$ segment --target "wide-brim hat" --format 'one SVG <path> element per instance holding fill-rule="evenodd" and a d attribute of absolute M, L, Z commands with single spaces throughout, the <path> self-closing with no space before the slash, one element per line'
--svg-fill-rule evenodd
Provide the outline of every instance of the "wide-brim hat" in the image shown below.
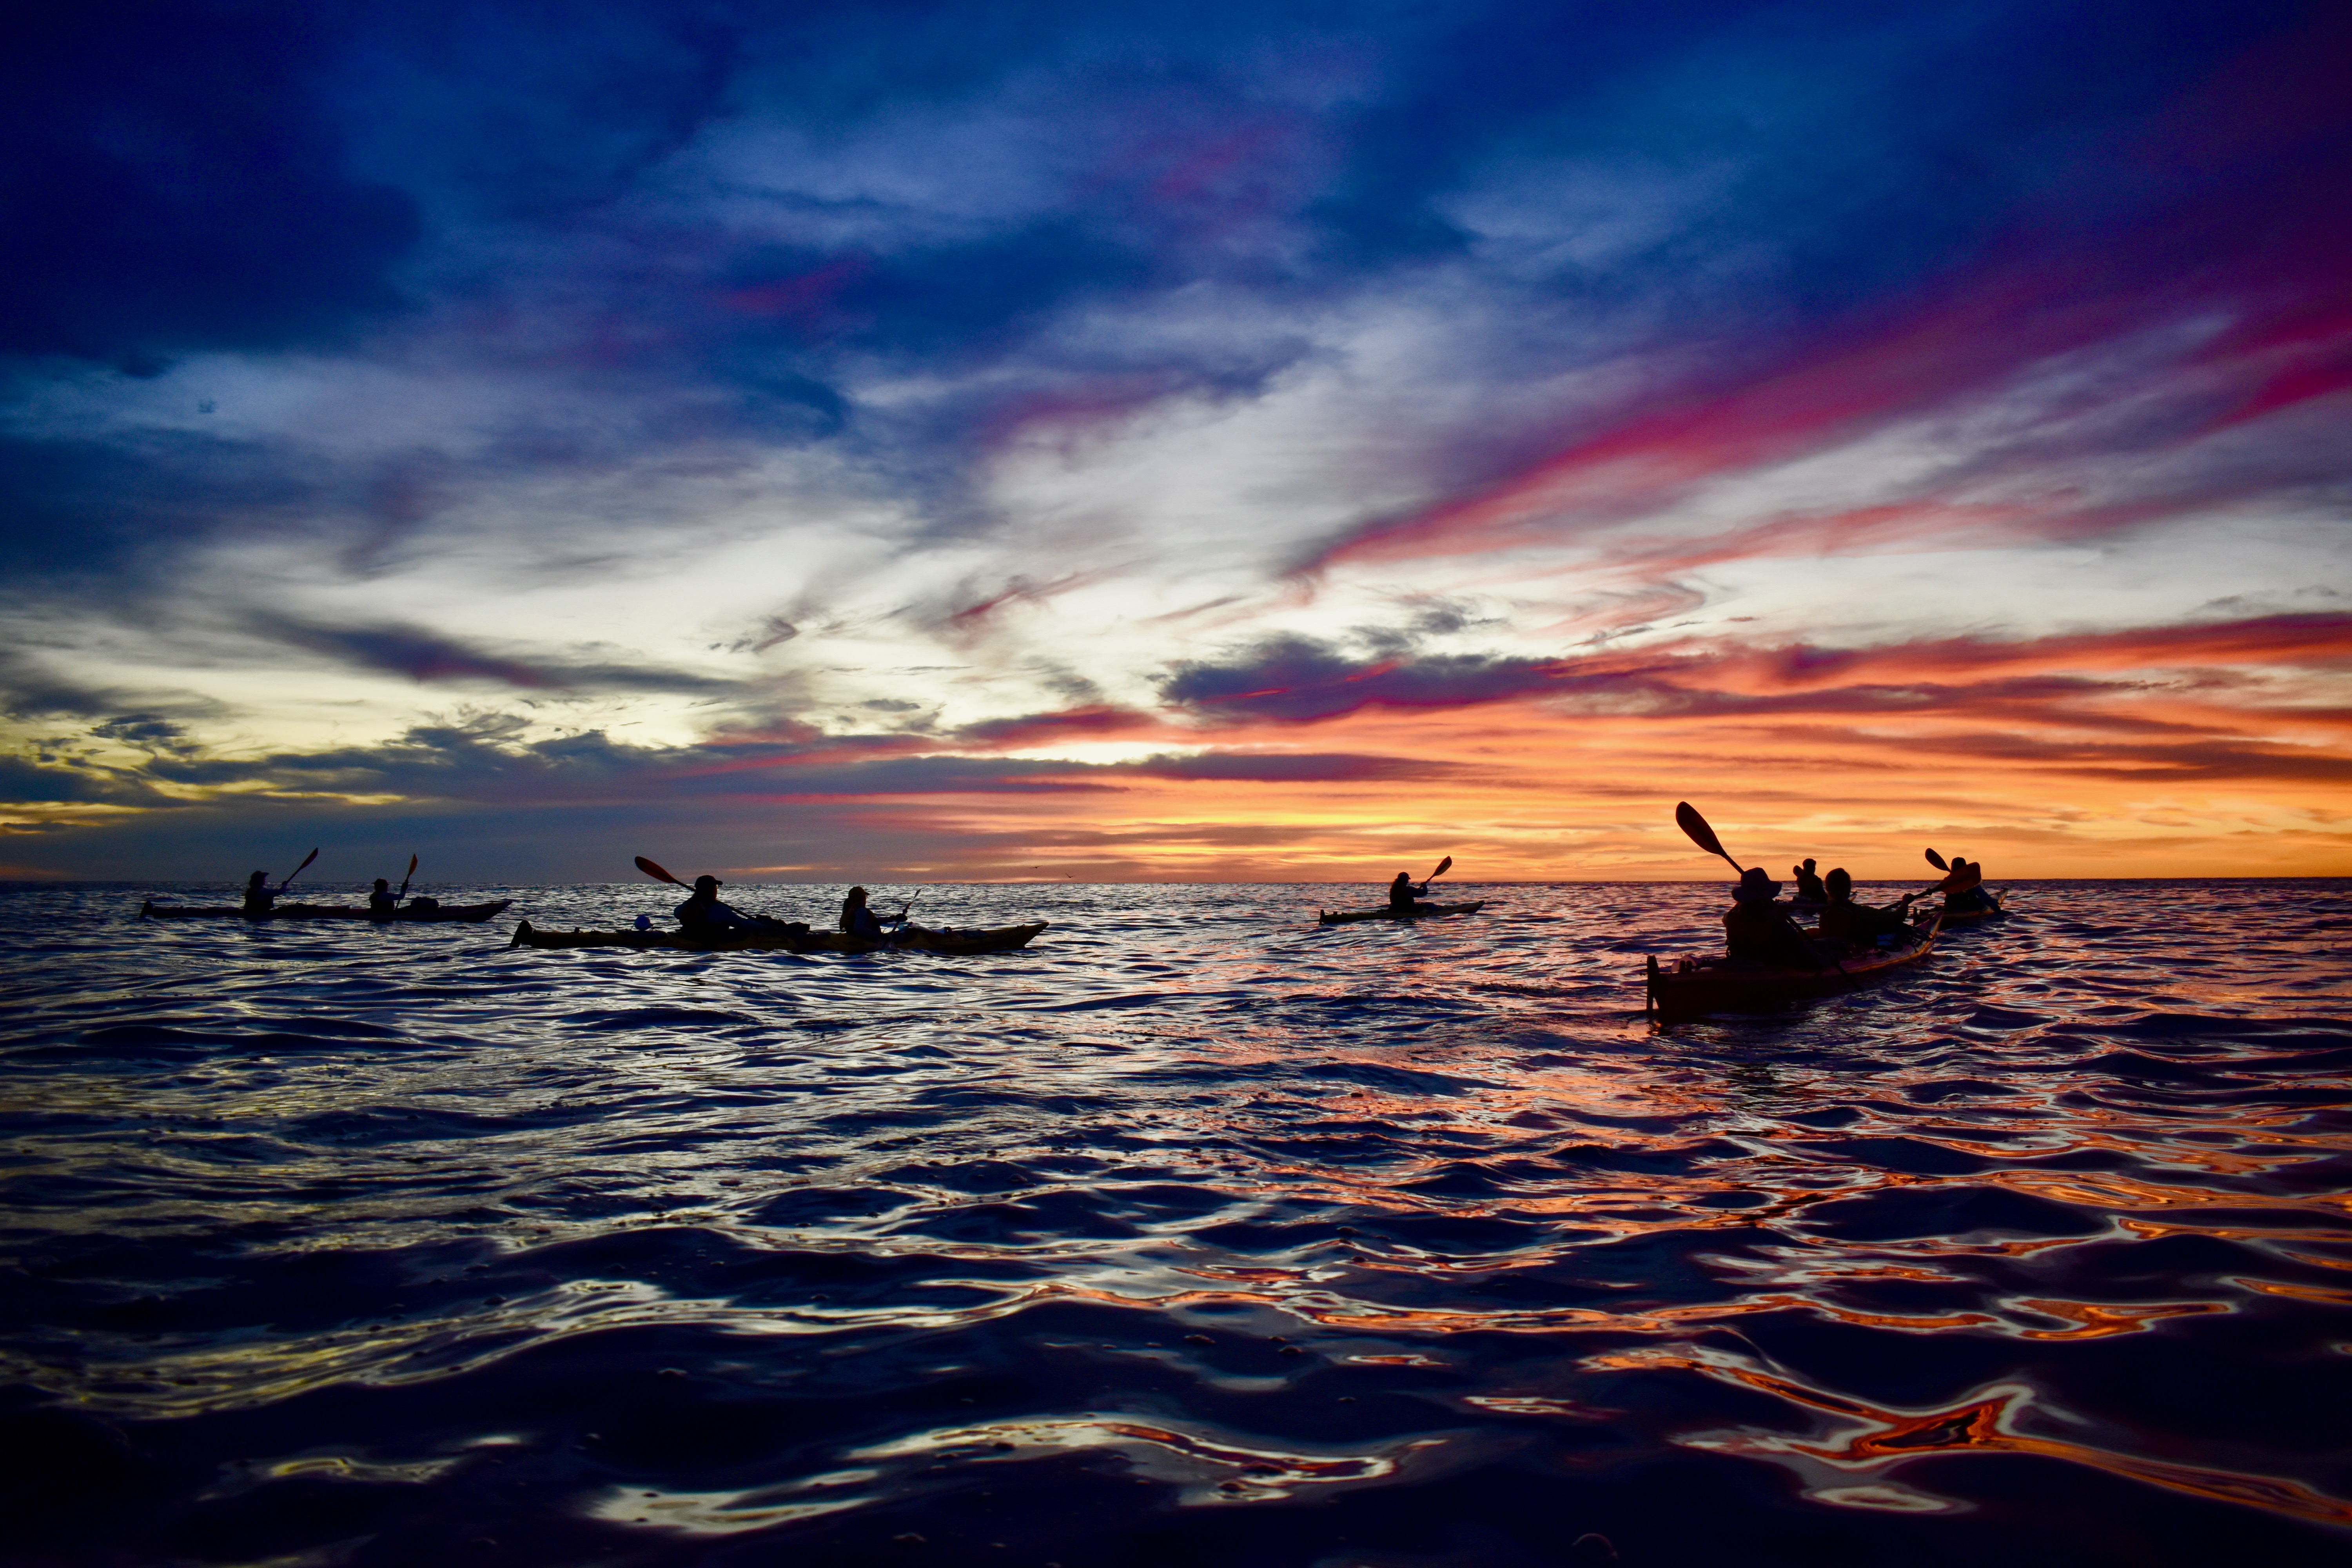
<path fill-rule="evenodd" d="M 1781 889 L 1780 883 L 1772 879 L 1760 868 L 1751 868 L 1744 872 L 1740 881 L 1732 891 L 1734 901 L 1769 903 L 1777 899 Z"/>

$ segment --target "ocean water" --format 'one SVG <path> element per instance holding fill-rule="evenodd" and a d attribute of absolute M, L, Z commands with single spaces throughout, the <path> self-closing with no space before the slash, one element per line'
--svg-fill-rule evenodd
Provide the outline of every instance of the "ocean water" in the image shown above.
<path fill-rule="evenodd" d="M 5 1138 L 0 1173 L 0 1562 L 35 1563 L 1316 1565 L 2338 1563 L 2352 1560 L 2352 882 L 2016 883 L 2010 920 L 1958 933 L 1890 984 L 1770 1016 L 1656 1026 L 1641 1015 L 1641 955 L 1704 950 L 1723 886 L 1495 886 L 1477 918 L 1317 929 L 1318 904 L 1370 902 L 1372 889 L 1295 886 L 941 887 L 919 912 L 956 925 L 1053 921 L 1028 951 L 971 959 L 509 951 L 509 927 L 136 923 L 140 893 L 221 898 L 227 889 L 20 888 L 0 890 Z M 509 895 L 538 925 L 617 924 L 677 895 L 638 885 L 429 889 L 446 902 Z M 816 889 L 735 888 L 741 904 L 824 921 Z"/>

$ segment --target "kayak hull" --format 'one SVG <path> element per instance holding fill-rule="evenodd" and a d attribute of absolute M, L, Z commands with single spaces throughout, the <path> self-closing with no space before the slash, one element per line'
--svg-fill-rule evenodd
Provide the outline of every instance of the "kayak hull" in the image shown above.
<path fill-rule="evenodd" d="M 1019 950 L 1047 928 L 1048 921 L 1002 928 L 914 931 L 901 937 L 874 941 L 840 932 L 790 928 L 730 928 L 709 933 L 676 931 L 541 931 L 524 921 L 518 925 L 509 946 L 542 949 L 614 948 L 651 951 L 724 952 L 751 951 L 874 952 L 883 951 L 918 951 L 950 955 L 987 953 Z"/>
<path fill-rule="evenodd" d="M 1793 1003 L 1862 988 L 1923 960 L 1932 952 L 1943 918 L 1933 912 L 1911 928 L 1911 935 L 1895 947 L 1855 954 L 1818 971 L 1760 965 L 1733 965 L 1721 957 L 1677 959 L 1664 966 L 1654 954 L 1646 962 L 1645 985 L 1648 1010 L 1665 1019 L 1689 1017 L 1708 1014 L 1771 1011 Z"/>
<path fill-rule="evenodd" d="M 1318 923 L 1326 925 L 1376 921 L 1418 920 L 1478 912 L 1483 908 L 1484 900 L 1467 902 L 1422 905 L 1410 911 L 1387 908 L 1360 910 L 1318 910 Z"/>
<path fill-rule="evenodd" d="M 1946 927 L 1983 922 L 2004 915 L 2005 891 L 1989 894 L 1992 901 L 1992 908 L 1960 910 L 1946 910 L 1943 913 L 1943 923 Z"/>
<path fill-rule="evenodd" d="M 267 914 L 248 915 L 238 906 L 174 906 L 143 902 L 139 919 L 150 920 L 236 919 L 254 922 L 342 921 L 375 923 L 477 923 L 488 921 L 510 906 L 511 899 L 470 905 L 446 905 L 429 911 L 404 908 L 381 916 L 364 907 L 292 903 L 278 905 Z"/>

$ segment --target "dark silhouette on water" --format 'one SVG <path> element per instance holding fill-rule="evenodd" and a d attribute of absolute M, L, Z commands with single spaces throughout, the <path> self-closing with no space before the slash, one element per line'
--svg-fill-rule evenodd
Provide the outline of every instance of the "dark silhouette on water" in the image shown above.
<path fill-rule="evenodd" d="M 718 898 L 718 889 L 724 884 L 713 875 L 704 874 L 695 878 L 690 896 L 675 907 L 674 912 L 680 925 L 689 931 L 712 931 L 729 928 L 761 929 L 776 927 L 781 923 L 770 918 L 740 911 Z"/>
<path fill-rule="evenodd" d="M 1824 965 L 1790 919 L 1787 909 L 1776 902 L 1781 888 L 1759 868 L 1746 868 L 1732 893 L 1733 904 L 1723 915 L 1727 955 L 1732 962 L 1819 969 Z"/>
<path fill-rule="evenodd" d="M 1809 856 L 1800 864 L 1791 868 L 1795 887 L 1794 899 L 1818 903 L 1826 902 L 1828 898 L 1822 879 L 1816 871 L 1816 860 Z"/>
<path fill-rule="evenodd" d="M 1882 935 L 1897 935 L 1908 930 L 1906 916 L 1909 906 L 1921 893 L 1906 894 L 1894 905 L 1884 908 L 1853 902 L 1851 874 L 1843 868 L 1832 868 L 1823 883 L 1826 900 L 1818 925 L 1822 939 L 1842 942 L 1853 947 L 1872 947 Z"/>

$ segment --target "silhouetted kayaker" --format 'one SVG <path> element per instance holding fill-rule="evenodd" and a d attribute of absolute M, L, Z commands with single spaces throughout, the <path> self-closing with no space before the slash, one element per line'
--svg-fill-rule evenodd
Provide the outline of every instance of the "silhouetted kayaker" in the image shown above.
<path fill-rule="evenodd" d="M 867 891 L 863 886 L 852 886 L 845 898 L 838 922 L 840 931 L 866 940 L 882 941 L 887 937 L 887 926 L 899 923 L 905 915 L 886 920 L 876 915 L 869 907 Z"/>
<path fill-rule="evenodd" d="M 691 931 L 730 928 L 757 928 L 777 925 L 776 921 L 739 911 L 719 899 L 716 892 L 723 885 L 717 877 L 707 874 L 695 878 L 692 894 L 673 910 L 681 926 Z"/>
<path fill-rule="evenodd" d="M 1412 883 L 1408 873 L 1400 872 L 1389 886 L 1388 891 L 1389 904 L 1391 910 L 1410 912 L 1417 908 L 1417 900 L 1427 894 L 1429 885 L 1425 882 L 1417 886 Z"/>
<path fill-rule="evenodd" d="M 1733 961 L 1814 969 L 1816 962 L 1777 900 L 1781 888 L 1760 868 L 1748 868 L 1733 891 L 1734 905 L 1722 916 L 1727 933 L 1727 956 Z"/>
<path fill-rule="evenodd" d="M 282 886 L 274 889 L 268 886 L 268 874 L 266 870 L 257 870 L 251 874 L 244 891 L 241 907 L 243 913 L 249 915 L 262 915 L 271 912 L 276 896 L 284 890 Z"/>
<path fill-rule="evenodd" d="M 1824 886 L 1826 901 L 1820 919 L 1820 933 L 1825 938 L 1842 940 L 1858 946 L 1873 946 L 1879 935 L 1901 932 L 1908 928 L 1904 913 L 1917 894 L 1907 895 L 1893 906 L 1882 908 L 1853 902 L 1852 896 L 1852 878 L 1843 868 L 1836 868 L 1828 872 Z"/>
<path fill-rule="evenodd" d="M 1825 902 L 1827 899 L 1823 880 L 1816 872 L 1816 860 L 1808 857 L 1798 866 L 1792 867 L 1796 899 L 1816 902 Z"/>
<path fill-rule="evenodd" d="M 1990 894 L 1983 887 L 1981 864 L 1969 862 L 1957 855 L 1949 861 L 1953 876 L 1963 876 L 1973 873 L 1977 879 L 1971 886 L 1946 894 L 1945 906 L 1948 912 L 1970 912 L 1991 910 L 1996 907 Z"/>
<path fill-rule="evenodd" d="M 372 915 L 380 918 L 389 917 L 397 910 L 398 899 L 389 889 L 388 879 L 378 878 L 374 880 L 368 900 L 368 906 Z"/>

